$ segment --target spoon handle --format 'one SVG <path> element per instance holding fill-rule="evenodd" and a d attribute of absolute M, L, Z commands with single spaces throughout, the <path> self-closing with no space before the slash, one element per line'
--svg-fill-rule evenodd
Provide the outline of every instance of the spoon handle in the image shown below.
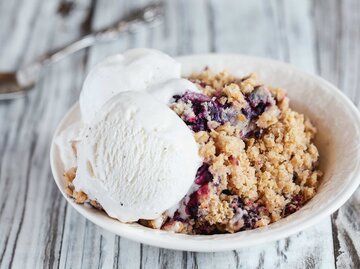
<path fill-rule="evenodd" d="M 130 15 L 123 19 L 108 27 L 98 31 L 96 31 L 82 37 L 76 41 L 69 44 L 63 47 L 50 52 L 42 56 L 38 61 L 41 65 L 51 64 L 58 61 L 64 58 L 73 53 L 85 48 L 93 45 L 100 42 L 104 42 L 113 41 L 118 39 L 121 33 L 128 32 L 134 32 L 138 30 L 143 26 L 152 26 L 157 24 L 161 22 L 163 14 L 162 9 L 162 5 L 158 3 L 159 4 L 152 4 L 140 9 L 134 11 Z"/>
<path fill-rule="evenodd" d="M 19 69 L 16 73 L 16 83 L 21 87 L 29 87 L 33 85 L 38 78 L 43 67 L 56 62 L 80 50 L 100 42 L 105 42 L 117 40 L 122 33 L 127 32 L 135 32 L 144 26 L 154 26 L 162 22 L 163 16 L 163 6 L 161 2 L 148 5 L 143 8 L 136 10 L 123 19 L 104 29 L 90 33 L 69 44 L 45 54 L 32 63 Z"/>

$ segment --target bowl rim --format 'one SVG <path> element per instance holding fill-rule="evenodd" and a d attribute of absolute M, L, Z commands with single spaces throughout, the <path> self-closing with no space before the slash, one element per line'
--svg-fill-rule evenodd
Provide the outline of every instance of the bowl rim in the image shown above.
<path fill-rule="evenodd" d="M 356 190 L 360 183 L 360 165 L 357 165 L 351 179 L 346 187 L 334 199 L 332 203 L 318 212 L 310 213 L 308 218 L 301 218 L 284 224 L 285 226 L 280 226 L 270 230 L 266 227 L 248 231 L 244 231 L 240 233 L 252 233 L 251 240 L 234 240 L 233 234 L 211 235 L 192 235 L 178 234 L 170 232 L 143 227 L 142 231 L 134 226 L 140 226 L 138 225 L 121 223 L 112 219 L 103 213 L 88 210 L 88 208 L 83 205 L 76 204 L 72 199 L 67 196 L 61 185 L 63 178 L 62 174 L 57 173 L 57 168 L 56 161 L 58 157 L 56 152 L 55 139 L 66 123 L 79 106 L 77 101 L 70 109 L 62 119 L 55 130 L 51 143 L 50 152 L 50 164 L 53 177 L 59 189 L 65 198 L 75 209 L 75 210 L 95 224 L 113 233 L 138 242 L 153 246 L 177 250 L 204 252 L 208 252 L 232 250 L 244 247 L 252 246 L 280 239 L 309 228 L 334 212 L 344 204 Z M 303 76 L 309 77 L 325 87 L 329 90 L 345 105 L 350 109 L 354 116 L 356 128 L 360 131 L 360 114 L 358 110 L 348 97 L 336 87 L 324 79 L 316 75 L 303 71 L 292 65 L 280 61 L 264 58 L 239 54 L 219 54 L 212 53 L 208 54 L 193 54 L 174 58 L 179 61 L 185 61 L 203 58 L 209 59 L 224 58 L 228 57 L 274 65 L 283 68 L 287 68 Z M 114 225 L 115 221 L 119 225 Z"/>

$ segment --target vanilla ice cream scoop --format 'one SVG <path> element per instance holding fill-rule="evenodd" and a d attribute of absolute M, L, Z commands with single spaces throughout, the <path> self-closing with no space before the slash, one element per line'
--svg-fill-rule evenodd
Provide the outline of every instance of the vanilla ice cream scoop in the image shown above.
<path fill-rule="evenodd" d="M 131 49 L 123 54 L 117 54 L 109 57 L 95 66 L 86 77 L 80 97 L 80 105 L 82 118 L 85 123 L 91 122 L 97 113 L 105 103 L 118 93 L 125 91 L 134 91 L 147 92 L 154 95 L 159 100 L 165 103 L 169 103 L 173 95 L 186 91 L 190 91 L 199 92 L 196 86 L 188 80 L 181 79 L 181 65 L 171 57 L 157 50 L 149 49 L 139 49 Z"/>
<path fill-rule="evenodd" d="M 160 217 L 162 213 L 176 204 L 186 195 L 194 180 L 197 170 L 201 163 L 198 153 L 198 147 L 191 131 L 181 119 L 166 105 L 148 93 L 131 91 L 120 93 L 113 97 L 103 106 L 86 126 L 82 133 L 82 139 L 77 144 L 77 173 L 73 183 L 76 191 L 84 191 L 90 199 L 96 199 L 102 206 L 109 216 L 116 218 L 123 222 L 130 222 L 142 219 L 154 219 Z"/>

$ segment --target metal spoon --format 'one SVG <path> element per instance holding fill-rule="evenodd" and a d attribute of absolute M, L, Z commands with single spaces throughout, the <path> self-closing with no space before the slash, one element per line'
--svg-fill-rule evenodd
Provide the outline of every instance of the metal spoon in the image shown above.
<path fill-rule="evenodd" d="M 17 71 L 4 73 L 0 71 L 0 100 L 12 99 L 23 96 L 35 85 L 40 75 L 42 69 L 46 66 L 56 62 L 73 53 L 99 42 L 105 42 L 117 40 L 121 33 L 128 32 L 134 32 L 138 30 L 143 26 L 153 26 L 162 22 L 163 16 L 163 7 L 160 3 L 146 6 L 146 7 L 136 10 L 125 18 L 106 28 L 89 34 L 82 37 L 76 41 L 69 44 L 63 47 L 50 52 L 42 56 L 31 64 L 21 68 Z"/>

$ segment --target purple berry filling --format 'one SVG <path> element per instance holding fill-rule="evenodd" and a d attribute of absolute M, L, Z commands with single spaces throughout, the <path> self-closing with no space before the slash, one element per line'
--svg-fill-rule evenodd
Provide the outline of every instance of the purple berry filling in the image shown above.
<path fill-rule="evenodd" d="M 185 219 L 181 218 L 180 212 L 177 210 L 176 210 L 173 216 L 173 220 L 177 221 L 184 222 L 184 220 Z"/>
<path fill-rule="evenodd" d="M 287 216 L 297 211 L 303 206 L 304 202 L 304 197 L 300 194 L 298 194 L 293 197 L 290 203 L 286 205 L 284 212 L 284 215 Z"/>
<path fill-rule="evenodd" d="M 261 218 L 259 214 L 260 209 L 262 209 L 262 207 L 260 207 L 256 204 L 252 203 L 246 204 L 245 203 L 240 197 L 236 196 L 235 196 L 231 204 L 233 208 L 235 215 L 239 215 L 242 220 L 243 220 L 244 223 L 243 228 L 242 226 L 240 230 L 246 230 L 255 228 L 256 222 Z"/>
<path fill-rule="evenodd" d="M 275 105 L 275 101 L 268 89 L 262 86 L 258 86 L 249 94 L 245 98 L 247 105 L 239 111 L 231 103 L 227 102 L 222 105 L 219 101 L 220 96 L 215 95 L 211 98 L 203 94 L 188 91 L 181 95 L 176 95 L 173 97 L 176 103 L 181 102 L 189 105 L 194 115 L 183 115 L 182 118 L 187 125 L 195 132 L 204 131 L 210 131 L 209 122 L 212 121 L 222 124 L 228 122 L 233 125 L 237 125 L 237 116 L 240 112 L 245 115 L 247 122 L 243 125 L 243 129 L 240 134 L 243 139 L 247 139 L 252 137 L 259 138 L 261 137 L 263 131 L 256 126 L 255 121 L 270 106 Z"/>
<path fill-rule="evenodd" d="M 198 209 L 200 204 L 199 201 L 198 197 L 197 192 L 191 193 L 189 201 L 186 206 L 185 211 L 189 216 L 193 218 L 197 218 L 198 216 Z"/>
<path fill-rule="evenodd" d="M 231 195 L 231 191 L 227 189 L 226 189 L 222 191 L 222 194 L 229 195 Z"/>
<path fill-rule="evenodd" d="M 175 102 L 183 102 L 191 105 L 191 108 L 195 115 L 195 117 L 183 117 L 183 119 L 188 126 L 195 132 L 204 131 L 209 131 L 208 122 L 210 121 L 214 121 L 222 124 L 228 121 L 234 121 L 235 116 L 236 114 L 229 108 L 229 104 L 222 105 L 218 102 L 217 97 L 209 98 L 207 95 L 187 91 L 184 95 L 180 96 L 178 95 L 174 96 Z"/>
<path fill-rule="evenodd" d="M 190 217 L 196 219 L 198 216 L 198 210 L 200 203 L 200 198 L 203 196 L 208 195 L 209 191 L 208 185 L 204 185 L 201 187 L 196 191 L 191 194 L 188 203 L 186 204 L 185 211 Z"/>
<path fill-rule="evenodd" d="M 266 110 L 266 108 L 270 106 L 275 104 L 275 102 L 271 95 L 271 94 L 267 89 L 262 86 L 259 86 L 246 97 L 247 103 L 248 101 L 248 105 L 247 107 L 242 109 L 242 113 L 250 120 L 256 119 L 258 117 Z"/>
<path fill-rule="evenodd" d="M 274 101 L 269 90 L 262 86 L 258 86 L 247 96 L 248 100 L 249 103 L 252 108 L 258 107 L 260 105 L 268 106 L 274 103 Z"/>
<path fill-rule="evenodd" d="M 218 228 L 217 230 L 216 226 L 205 224 L 203 224 L 199 226 L 194 229 L 197 234 L 209 235 L 217 233 L 219 233 Z"/>
<path fill-rule="evenodd" d="M 209 165 L 207 163 L 203 163 L 203 164 L 198 170 L 196 175 L 195 182 L 198 185 L 204 185 L 209 182 L 212 181 L 213 177 L 213 176 L 208 169 L 209 169 Z"/>

